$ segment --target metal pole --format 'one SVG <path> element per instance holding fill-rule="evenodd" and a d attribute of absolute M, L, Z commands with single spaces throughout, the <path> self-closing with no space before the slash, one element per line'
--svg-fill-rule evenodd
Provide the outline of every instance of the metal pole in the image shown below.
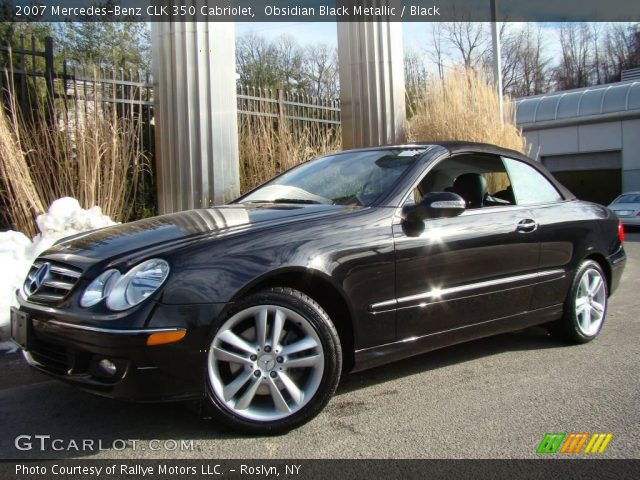
<path fill-rule="evenodd" d="M 49 119 L 51 125 L 55 124 L 55 114 L 54 105 L 55 99 L 54 80 L 55 76 L 54 67 L 54 42 L 52 37 L 45 37 L 45 79 L 47 94 L 47 104 Z"/>
<path fill-rule="evenodd" d="M 493 53 L 494 81 L 498 96 L 499 110 L 501 125 L 504 124 L 504 114 L 503 95 L 502 78 L 501 55 L 499 32 L 500 28 L 500 24 L 497 20 L 497 0 L 490 0 L 491 8 L 491 23 L 492 35 Z"/>

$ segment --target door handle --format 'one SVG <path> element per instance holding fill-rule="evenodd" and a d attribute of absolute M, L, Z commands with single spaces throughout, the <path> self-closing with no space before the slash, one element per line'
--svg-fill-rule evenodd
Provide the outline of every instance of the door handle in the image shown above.
<path fill-rule="evenodd" d="M 516 230 L 521 233 L 530 233 L 535 231 L 538 227 L 539 226 L 537 222 L 531 219 L 524 219 L 517 223 L 517 225 Z"/>

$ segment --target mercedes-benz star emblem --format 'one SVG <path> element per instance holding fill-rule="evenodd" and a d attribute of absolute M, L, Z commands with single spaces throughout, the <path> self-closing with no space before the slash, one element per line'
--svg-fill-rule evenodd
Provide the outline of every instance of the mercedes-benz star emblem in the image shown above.
<path fill-rule="evenodd" d="M 50 267 L 50 263 L 43 263 L 36 271 L 33 276 L 28 286 L 28 293 L 31 295 L 35 294 L 40 288 L 43 285 L 49 274 Z"/>
<path fill-rule="evenodd" d="M 270 355 L 265 355 L 260 358 L 259 362 L 262 363 L 262 369 L 263 371 L 267 371 L 272 370 L 275 365 L 275 359 Z"/>

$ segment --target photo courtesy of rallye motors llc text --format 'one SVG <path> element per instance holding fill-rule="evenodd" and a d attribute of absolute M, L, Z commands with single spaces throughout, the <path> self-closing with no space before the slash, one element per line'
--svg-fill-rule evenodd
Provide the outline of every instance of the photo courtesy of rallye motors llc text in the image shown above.
<path fill-rule="evenodd" d="M 297 476 L 303 472 L 300 464 L 267 465 L 259 464 L 252 465 L 240 463 L 234 468 L 214 463 L 204 463 L 198 466 L 190 465 L 172 465 L 166 462 L 159 462 L 155 465 L 127 465 L 114 463 L 110 465 L 59 465 L 54 463 L 47 466 L 20 464 L 15 465 L 15 474 L 19 476 L 41 476 L 58 477 L 77 476 L 103 478 L 110 476 L 116 476 L 142 478 L 162 476 L 203 476 L 233 474 L 268 477 L 281 476 Z"/>
<path fill-rule="evenodd" d="M 634 478 L 639 468 L 640 334 L 640 173 L 640 4 L 620 0 L 452 1 L 214 0 L 191 2 L 48 0 L 11 0 L 0 7 L 0 479 L 82 479 L 251 477 L 344 478 L 459 476 L 472 469 L 480 477 L 562 476 Z"/>

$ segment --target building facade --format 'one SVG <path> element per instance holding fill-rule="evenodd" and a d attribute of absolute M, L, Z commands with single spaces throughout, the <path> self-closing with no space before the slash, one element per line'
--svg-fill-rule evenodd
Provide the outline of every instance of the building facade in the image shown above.
<path fill-rule="evenodd" d="M 622 192 L 640 191 L 640 81 L 627 81 L 611 84 L 522 98 L 516 101 L 516 122 L 522 129 L 531 148 L 530 155 L 540 161 L 565 185 L 580 198 L 603 204 L 607 204 Z"/>

